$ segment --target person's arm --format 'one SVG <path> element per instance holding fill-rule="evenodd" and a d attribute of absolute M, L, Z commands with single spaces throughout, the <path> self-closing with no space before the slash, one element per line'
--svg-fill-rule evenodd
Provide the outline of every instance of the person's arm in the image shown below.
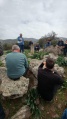
<path fill-rule="evenodd" d="M 24 38 L 22 36 L 22 40 L 24 46 Z"/>
<path fill-rule="evenodd" d="M 27 58 L 24 54 L 25 64 L 25 68 L 28 68 L 29 67 Z"/>
<path fill-rule="evenodd" d="M 61 85 L 65 82 L 64 81 L 60 75 L 56 72 L 54 74 L 55 77 L 54 80 L 56 84 Z"/>
<path fill-rule="evenodd" d="M 44 65 L 44 63 L 42 62 L 39 67 L 40 68 L 42 68 Z"/>
<path fill-rule="evenodd" d="M 17 40 L 20 41 L 20 38 L 18 36 Z"/>

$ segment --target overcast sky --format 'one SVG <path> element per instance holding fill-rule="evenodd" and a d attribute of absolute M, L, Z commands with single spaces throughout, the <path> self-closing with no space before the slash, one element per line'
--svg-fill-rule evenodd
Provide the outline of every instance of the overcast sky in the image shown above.
<path fill-rule="evenodd" d="M 22 33 L 24 38 L 25 37 L 39 38 L 52 31 L 56 32 L 59 35 L 57 36 L 63 37 L 67 37 L 67 0 L 0 0 L 0 39 L 17 38 L 21 32 Z"/>

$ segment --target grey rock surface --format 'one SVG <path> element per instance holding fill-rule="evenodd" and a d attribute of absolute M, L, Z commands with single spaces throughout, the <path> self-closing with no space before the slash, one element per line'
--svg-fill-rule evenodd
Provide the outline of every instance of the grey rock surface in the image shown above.
<path fill-rule="evenodd" d="M 29 107 L 25 105 L 26 106 L 24 106 L 12 117 L 10 118 L 13 119 L 28 119 L 31 115 Z"/>
<path fill-rule="evenodd" d="M 22 76 L 21 78 L 20 76 L 20 79 L 16 81 L 14 81 L 8 78 L 6 72 L 6 68 L 4 67 L 0 67 L 0 71 L 1 73 L 0 78 L 2 82 L 0 86 L 0 91 L 4 97 L 10 97 L 14 99 L 15 98 L 22 97 L 23 95 L 27 93 L 28 88 L 29 84 L 29 78 L 26 78 Z"/>

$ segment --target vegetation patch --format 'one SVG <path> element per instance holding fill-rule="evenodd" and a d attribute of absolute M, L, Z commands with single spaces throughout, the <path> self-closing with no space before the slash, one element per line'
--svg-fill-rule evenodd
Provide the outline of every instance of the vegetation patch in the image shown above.
<path fill-rule="evenodd" d="M 29 90 L 27 97 L 27 104 L 30 108 L 31 114 L 32 112 L 32 117 L 36 118 L 34 119 L 40 119 L 38 118 L 42 119 L 40 118 L 41 116 L 41 112 L 39 108 L 39 97 L 38 93 L 36 89 L 32 88 L 33 89 Z"/>
<path fill-rule="evenodd" d="M 43 59 L 44 54 L 45 55 L 46 55 L 50 54 L 46 52 L 46 53 L 42 51 L 40 52 L 36 52 L 31 56 L 30 57 L 30 58 L 35 59 L 39 59 L 39 60 Z"/>
<path fill-rule="evenodd" d="M 59 56 L 57 59 L 56 63 L 60 66 L 67 66 L 67 60 L 65 60 L 63 56 Z"/>
<path fill-rule="evenodd" d="M 3 66 L 5 65 L 1 62 L 3 61 L 0 61 L 0 67 Z"/>

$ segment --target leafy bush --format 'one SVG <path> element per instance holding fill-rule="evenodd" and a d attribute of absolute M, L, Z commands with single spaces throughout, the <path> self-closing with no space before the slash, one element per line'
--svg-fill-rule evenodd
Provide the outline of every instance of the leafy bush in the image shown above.
<path fill-rule="evenodd" d="M 25 49 L 29 49 L 29 41 L 24 41 L 24 47 Z"/>
<path fill-rule="evenodd" d="M 39 107 L 38 108 L 39 102 L 36 101 L 39 99 L 39 96 L 36 89 L 32 88 L 34 89 L 29 90 L 27 97 L 27 104 L 30 108 L 30 110 L 32 114 L 32 116 L 36 118 L 37 119 L 41 117 L 41 113 Z"/>
<path fill-rule="evenodd" d="M 7 50 L 6 53 L 7 55 L 7 53 L 11 53 L 12 51 L 11 50 Z"/>
<path fill-rule="evenodd" d="M 56 63 L 60 66 L 67 66 L 67 62 L 64 58 L 63 56 L 59 56 L 57 59 Z"/>
<path fill-rule="evenodd" d="M 64 80 L 63 87 L 62 85 L 61 89 L 67 89 L 67 80 Z"/>
<path fill-rule="evenodd" d="M 57 45 L 57 40 L 52 40 L 51 43 L 54 47 Z"/>
<path fill-rule="evenodd" d="M 12 48 L 12 44 L 6 43 L 3 45 L 4 50 L 11 50 Z"/>
<path fill-rule="evenodd" d="M 43 59 L 43 56 L 48 54 L 50 53 L 41 52 L 37 52 L 39 53 L 35 53 L 30 57 L 33 59 L 41 59 L 39 60 Z"/>

